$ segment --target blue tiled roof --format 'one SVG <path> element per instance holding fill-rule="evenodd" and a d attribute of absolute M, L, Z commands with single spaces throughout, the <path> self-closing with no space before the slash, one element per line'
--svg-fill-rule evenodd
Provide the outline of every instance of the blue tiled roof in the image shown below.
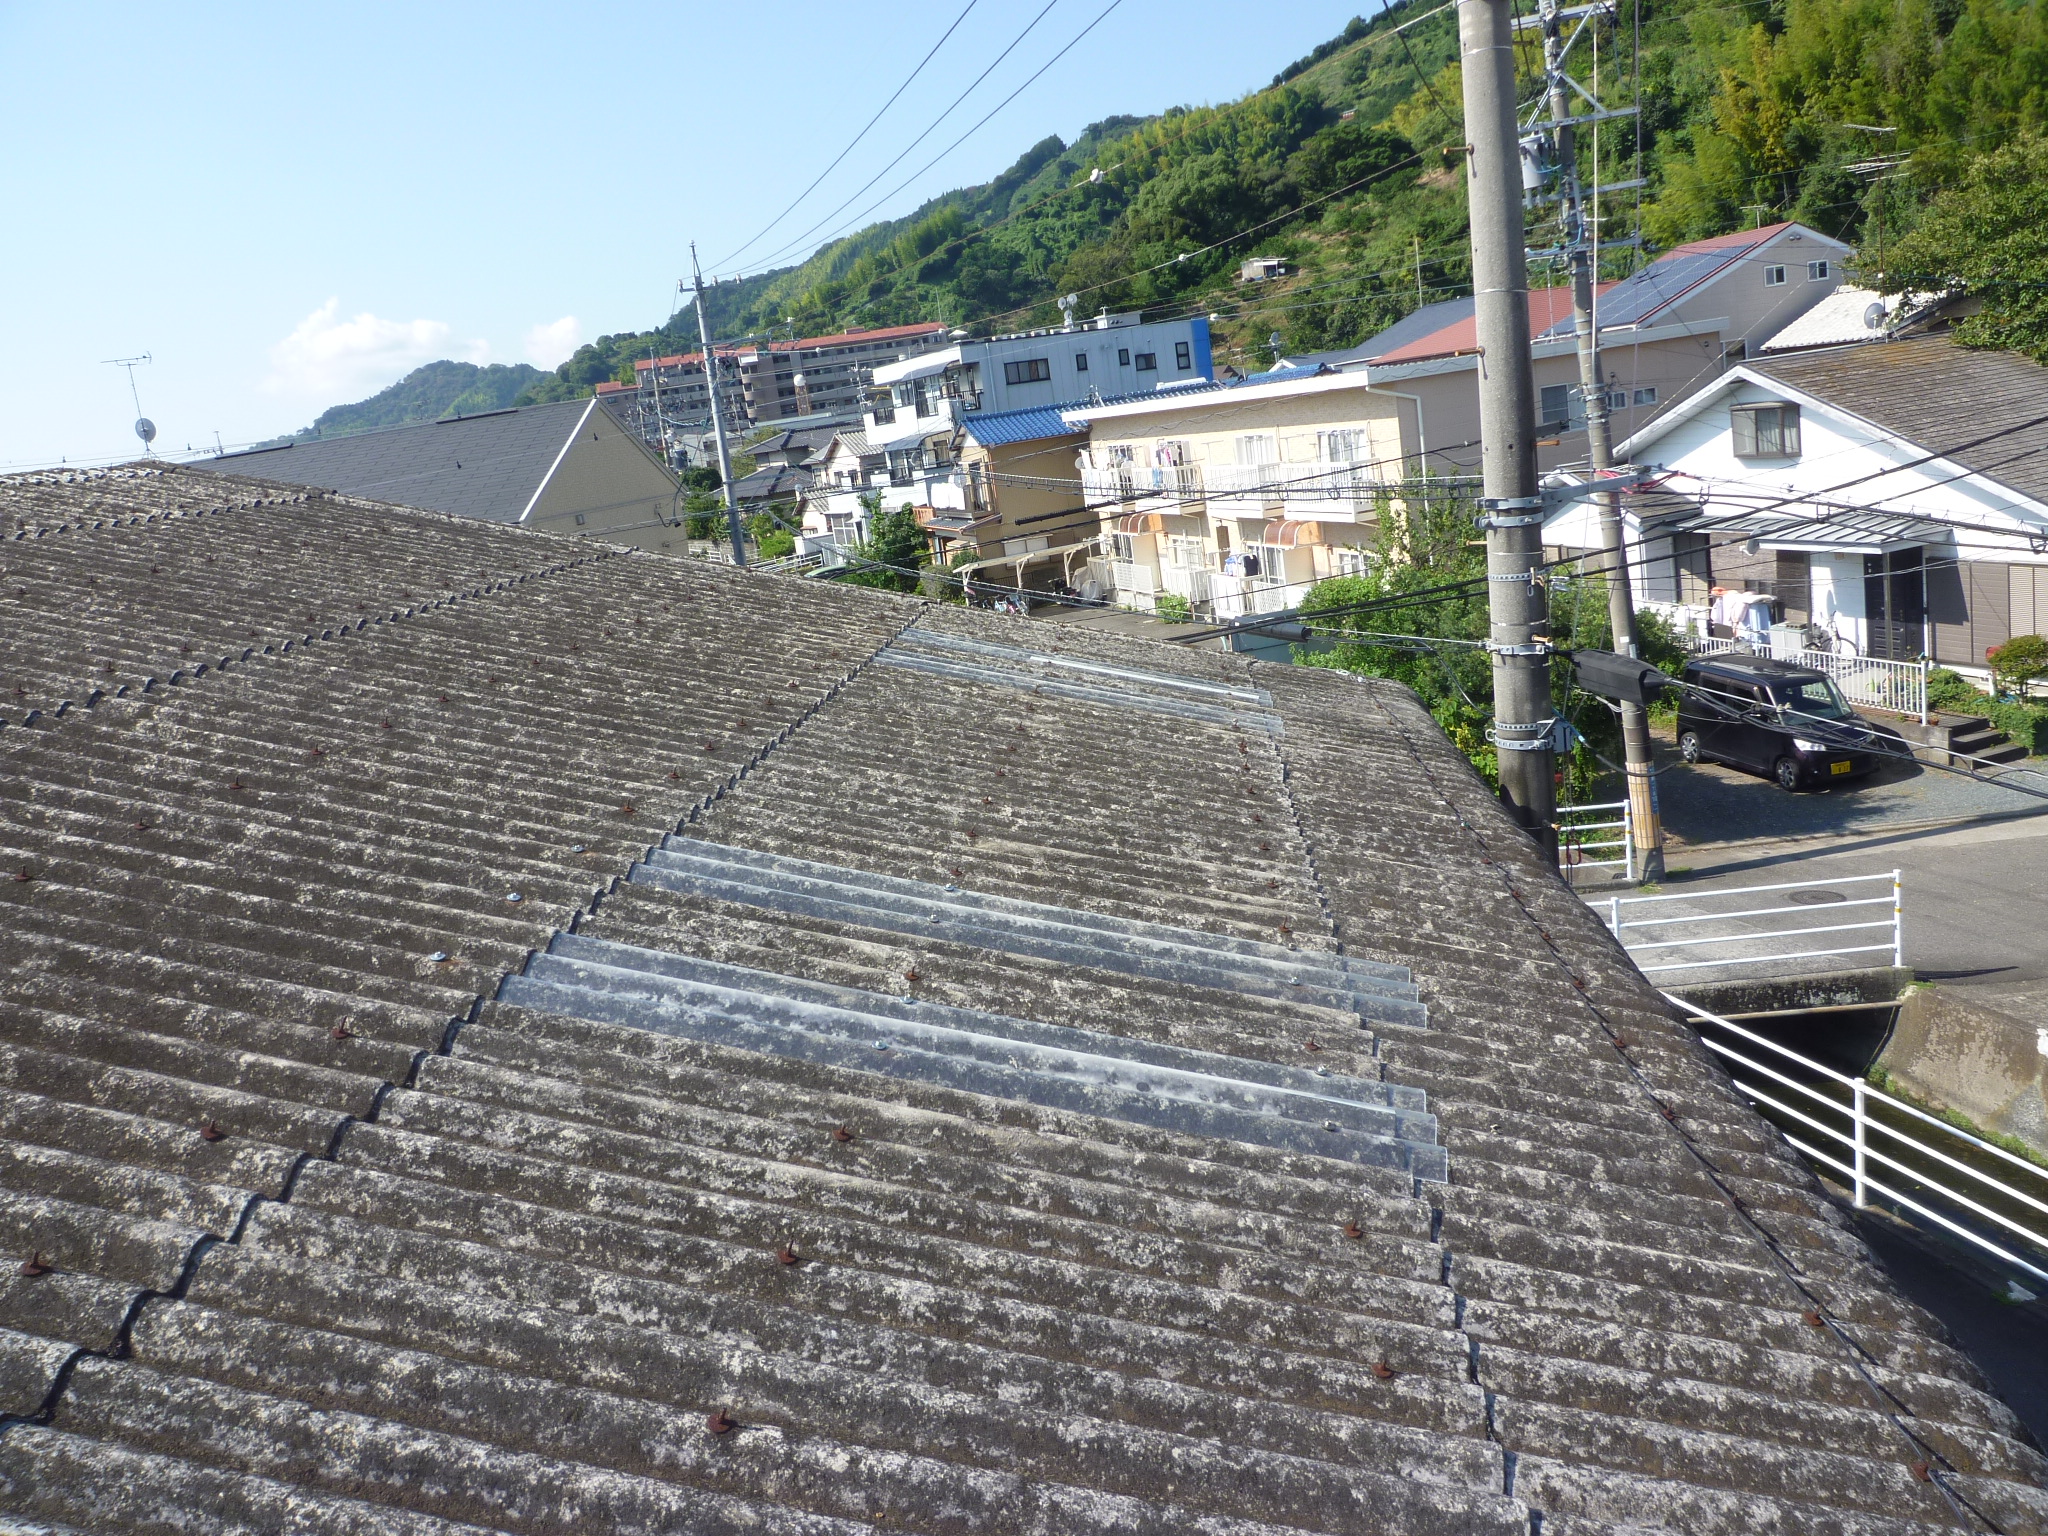
<path fill-rule="evenodd" d="M 962 430 L 983 448 L 1053 437 L 1075 435 L 1084 430 L 1064 422 L 1062 412 L 1155 400 L 1170 395 L 1206 393 L 1220 387 L 1211 380 L 1203 380 L 1171 390 L 1134 392 L 1095 399 L 1083 399 L 998 412 L 965 414 L 961 419 Z M 1270 376 L 1259 376 L 1261 381 L 1270 381 Z"/>

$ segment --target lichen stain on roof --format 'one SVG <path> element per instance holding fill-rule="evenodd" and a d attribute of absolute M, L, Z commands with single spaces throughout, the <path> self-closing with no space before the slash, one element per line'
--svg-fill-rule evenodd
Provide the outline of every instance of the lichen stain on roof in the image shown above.
<path fill-rule="evenodd" d="M 1933 1321 L 1901 1299 L 1814 1182 L 1505 819 L 1410 694 L 1377 682 L 1026 624 L 235 479 L 146 473 L 0 481 L 0 903 L 0 1503 L 16 1530 L 1208 1532 L 1884 1533 L 2044 1527 L 2043 1458 Z"/>

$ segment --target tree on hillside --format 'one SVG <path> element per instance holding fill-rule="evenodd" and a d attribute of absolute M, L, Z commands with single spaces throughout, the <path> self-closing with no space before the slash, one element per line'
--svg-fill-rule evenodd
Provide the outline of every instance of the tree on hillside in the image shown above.
<path fill-rule="evenodd" d="M 1881 289 L 1887 293 L 1966 293 L 1982 302 L 1983 308 L 1956 328 L 1955 339 L 1968 346 L 2011 349 L 2048 364 L 2048 137 L 2031 135 L 1975 160 L 1959 185 L 1937 195 L 1913 231 L 1881 253 L 1867 240 L 1864 250 L 1864 267 L 1875 274 L 1881 254 Z"/>

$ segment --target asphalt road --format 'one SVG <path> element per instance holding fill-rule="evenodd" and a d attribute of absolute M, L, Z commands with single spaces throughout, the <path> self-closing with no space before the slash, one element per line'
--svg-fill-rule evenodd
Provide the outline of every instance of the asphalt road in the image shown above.
<path fill-rule="evenodd" d="M 1984 1004 L 2048 1024 L 2048 812 L 2013 819 L 1786 839 L 1749 840 L 1670 847 L 1662 894 L 1691 897 L 1695 892 L 1902 871 L 1904 958 L 1920 979 L 1974 992 Z M 1782 914 L 1743 920 L 1738 926 L 1754 931 L 1878 919 L 1888 915 L 1882 906 L 1850 908 L 1834 903 L 1807 905 L 1809 893 L 1775 892 L 1712 902 L 1677 901 L 1627 910 L 1627 915 L 1673 916 L 1761 907 Z M 1734 952 L 1759 953 L 1882 941 L 1881 933 L 1770 941 L 1732 946 Z M 1884 882 L 1858 882 L 1830 888 L 1845 899 L 1885 895 Z M 1636 939 L 1730 931 L 1721 925 L 1700 925 L 1632 935 Z M 1677 973 L 1666 984 L 1737 974 L 1717 968 Z M 1764 968 L 1749 974 L 1811 972 L 1812 962 Z M 1664 956 L 1673 959 L 1732 952 L 1709 948 Z M 1838 963 L 1886 963 L 1886 956 L 1875 954 Z M 1782 796 L 1783 791 L 1759 784 L 1758 794 Z M 1604 893 L 1587 892 L 1596 906 Z"/>

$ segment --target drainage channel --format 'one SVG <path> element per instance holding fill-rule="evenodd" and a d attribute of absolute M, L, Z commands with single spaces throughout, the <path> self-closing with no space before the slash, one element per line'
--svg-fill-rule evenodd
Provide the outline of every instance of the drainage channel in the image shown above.
<path fill-rule="evenodd" d="M 1894 1091 L 1881 1064 L 1900 1004 L 1872 1001 L 1714 1013 L 1687 998 L 1667 994 L 1689 1017 L 1741 1092 L 1809 1163 L 1908 1296 L 1941 1319 L 2043 1443 L 2048 1443 L 2048 1161 L 2016 1139 L 1990 1136 Z"/>

